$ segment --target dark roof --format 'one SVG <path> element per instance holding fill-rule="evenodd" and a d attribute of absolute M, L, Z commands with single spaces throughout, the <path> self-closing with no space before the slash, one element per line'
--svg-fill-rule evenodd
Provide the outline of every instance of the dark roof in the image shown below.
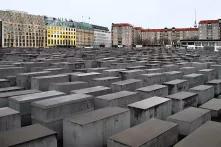
<path fill-rule="evenodd" d="M 107 27 L 95 25 L 92 25 L 92 28 L 95 29 L 104 30 L 105 31 L 109 31 L 109 29 Z"/>

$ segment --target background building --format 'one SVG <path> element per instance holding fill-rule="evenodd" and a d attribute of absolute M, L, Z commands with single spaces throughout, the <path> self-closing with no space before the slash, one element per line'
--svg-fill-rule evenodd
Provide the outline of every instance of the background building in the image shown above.
<path fill-rule="evenodd" d="M 42 16 L 32 15 L 25 12 L 15 11 L 0 11 L 0 15 L 1 25 L 0 24 L 1 29 L 0 33 L 1 38 L 0 42 L 0 47 L 15 47 L 34 48 L 45 47 L 46 45 L 46 27 L 44 21 L 44 17 Z"/>
<path fill-rule="evenodd" d="M 133 30 L 133 45 L 142 45 L 142 27 L 134 27 Z"/>
<path fill-rule="evenodd" d="M 94 32 L 94 42 L 93 46 L 96 47 L 111 47 L 111 33 L 110 33 L 108 28 L 106 27 L 96 25 L 92 25 Z"/>
<path fill-rule="evenodd" d="M 72 21 L 64 21 L 60 19 L 45 17 L 45 19 L 47 27 L 47 46 L 50 47 L 57 47 L 55 46 L 62 47 L 75 47 L 76 45 L 76 32 L 75 23 Z"/>
<path fill-rule="evenodd" d="M 199 39 L 203 40 L 207 39 L 210 40 L 214 40 L 221 39 L 220 34 L 220 29 L 221 25 L 219 24 L 221 24 L 220 20 L 203 20 L 199 22 Z"/>
<path fill-rule="evenodd" d="M 94 33 L 92 25 L 88 23 L 81 22 L 77 22 L 76 25 L 76 46 L 79 47 L 92 47 L 94 43 Z"/>
<path fill-rule="evenodd" d="M 133 26 L 127 23 L 123 23 L 115 24 L 113 22 L 112 27 L 112 45 L 115 46 L 120 46 L 131 47 L 133 42 Z"/>

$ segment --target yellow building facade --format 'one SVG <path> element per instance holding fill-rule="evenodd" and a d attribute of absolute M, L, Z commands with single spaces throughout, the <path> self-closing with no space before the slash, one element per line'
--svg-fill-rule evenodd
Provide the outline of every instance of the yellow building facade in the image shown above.
<path fill-rule="evenodd" d="M 50 47 L 60 46 L 61 47 L 75 47 L 76 45 L 76 29 L 71 27 L 61 26 L 47 26 L 47 46 Z"/>

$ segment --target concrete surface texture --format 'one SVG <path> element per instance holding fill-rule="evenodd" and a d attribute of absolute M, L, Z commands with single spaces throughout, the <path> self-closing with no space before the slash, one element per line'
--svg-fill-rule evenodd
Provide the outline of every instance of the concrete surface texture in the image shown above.
<path fill-rule="evenodd" d="M 221 113 L 221 51 L 216 52 L 206 49 L 197 49 L 193 50 L 180 48 L 152 47 L 138 48 L 60 48 L 7 48 L 0 49 L 0 146 L 4 145 L 16 147 L 103 147 L 169 147 L 173 146 L 198 147 L 220 147 Z"/>

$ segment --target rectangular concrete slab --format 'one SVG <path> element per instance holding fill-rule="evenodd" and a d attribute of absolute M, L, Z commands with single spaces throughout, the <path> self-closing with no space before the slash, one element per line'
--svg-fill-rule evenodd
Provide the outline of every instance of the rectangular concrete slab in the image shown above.
<path fill-rule="evenodd" d="M 56 83 L 51 83 L 49 87 L 49 90 L 55 90 L 60 91 L 65 93 L 70 94 L 71 91 L 74 90 L 85 88 L 89 87 L 88 86 L 88 82 L 78 81 L 74 81 L 76 82 L 72 82 Z"/>
<path fill-rule="evenodd" d="M 208 85 L 210 85 L 214 87 L 214 89 L 215 97 L 219 96 L 221 93 L 221 79 L 214 79 L 216 80 L 212 80 L 206 83 Z"/>
<path fill-rule="evenodd" d="M 184 79 L 189 81 L 189 86 L 190 88 L 200 85 L 204 84 L 204 78 L 203 74 L 198 74 L 194 73 L 192 74 L 184 75 L 183 78 Z"/>
<path fill-rule="evenodd" d="M 198 108 L 190 107 L 173 115 L 168 117 L 167 120 L 175 123 L 178 124 L 179 132 L 180 135 L 185 136 L 189 135 L 191 133 L 202 125 L 206 122 L 210 120 L 211 120 L 211 115 L 209 110 Z"/>
<path fill-rule="evenodd" d="M 0 141 L 2 146 L 5 147 L 21 147 L 29 146 L 48 147 L 57 147 L 56 133 L 38 124 L 34 125 L 33 125 L 17 129 L 5 132 L 1 134 L 0 135 Z"/>
<path fill-rule="evenodd" d="M 9 99 L 9 106 L 14 109 L 20 112 L 21 118 L 21 122 L 22 126 L 30 125 L 31 123 L 31 103 L 33 102 L 42 100 L 52 98 L 61 96 L 65 95 L 65 93 L 57 91 L 46 91 L 48 92 L 43 92 L 31 94 L 19 96 L 11 97 Z"/>
<path fill-rule="evenodd" d="M 143 84 L 142 80 L 136 79 L 129 79 L 127 80 L 121 81 L 113 83 L 111 85 L 112 90 L 116 92 L 119 91 L 127 90 L 130 91 L 134 91 L 139 88 L 143 86 Z"/>
<path fill-rule="evenodd" d="M 196 93 L 184 91 L 181 92 L 179 92 L 171 95 L 165 96 L 168 98 L 172 100 L 172 112 L 173 114 L 183 110 L 184 109 L 185 109 L 192 106 L 192 107 L 196 107 L 198 103 L 198 94 Z"/>
<path fill-rule="evenodd" d="M 118 77 L 103 77 L 101 78 L 96 78 L 92 79 L 93 80 L 89 82 L 94 86 L 109 86 L 113 83 L 122 80 Z"/>
<path fill-rule="evenodd" d="M 102 147 L 107 145 L 107 139 L 111 136 L 124 130 L 130 127 L 130 114 L 128 109 L 121 108 L 117 107 L 107 107 L 79 115 L 74 115 L 73 117 L 65 119 L 63 125 L 64 133 L 63 131 L 64 137 L 64 147 L 71 147 L 75 146 L 80 147 Z"/>
<path fill-rule="evenodd" d="M 200 106 L 200 108 L 207 109 L 211 111 L 211 114 L 213 118 L 217 118 L 221 116 L 220 113 L 221 115 L 221 99 L 211 99 L 211 100 L 207 102 Z"/>
<path fill-rule="evenodd" d="M 43 91 L 48 91 L 49 89 L 50 84 L 52 83 L 56 83 L 69 82 L 69 75 L 67 74 L 62 74 L 58 75 L 46 76 L 33 77 L 31 81 L 31 88 L 33 89 L 37 89 Z"/>
<path fill-rule="evenodd" d="M 22 95 L 34 93 L 38 93 L 42 91 L 36 90 L 20 90 L 22 91 L 18 90 L 20 91 L 14 91 L 8 92 L 0 93 L 0 107 L 5 107 L 9 106 L 8 102 L 8 98 L 14 96 Z"/>
<path fill-rule="evenodd" d="M 161 97 L 150 97 L 152 98 L 145 99 L 141 101 L 136 102 L 129 105 L 128 106 L 129 110 L 130 108 L 131 116 L 131 126 L 133 126 L 139 124 L 152 118 L 165 119 L 172 114 L 172 102 L 170 99 Z"/>
<path fill-rule="evenodd" d="M 128 129 L 112 136 L 108 139 L 108 143 L 107 147 L 149 147 L 158 146 L 167 147 L 171 146 L 177 142 L 178 134 L 178 129 L 177 125 L 171 122 L 164 121 L 156 119 L 152 119 L 134 127 Z"/>
<path fill-rule="evenodd" d="M 127 105 L 138 101 L 140 100 L 139 95 L 138 97 L 137 92 L 124 91 L 120 91 L 120 92 L 113 93 L 105 95 L 100 95 L 102 96 L 95 97 L 94 101 L 95 103 L 95 108 L 97 109 L 110 106 L 127 107 Z"/>
<path fill-rule="evenodd" d="M 102 86 L 94 86 L 96 87 L 91 87 L 82 89 L 76 90 L 71 91 L 71 93 L 86 94 L 96 96 L 104 95 L 112 92 L 111 88 Z"/>
<path fill-rule="evenodd" d="M 221 123 L 217 122 L 209 121 L 203 125 L 192 133 L 176 144 L 174 147 L 217 147 L 221 146 L 220 140 L 221 132 Z"/>
<path fill-rule="evenodd" d="M 189 82 L 186 80 L 177 79 L 163 83 L 164 86 L 165 84 L 168 88 L 168 93 L 169 95 L 183 91 L 188 90 L 189 88 Z"/>
<path fill-rule="evenodd" d="M 143 99 L 151 97 L 156 96 L 164 97 L 168 95 L 168 87 L 164 85 L 150 85 L 152 86 L 142 87 L 140 88 L 135 91 L 139 92 L 140 95 Z"/>
<path fill-rule="evenodd" d="M 198 95 L 198 105 L 204 104 L 206 102 L 212 99 L 213 97 L 214 99 L 214 87 L 209 85 L 201 85 L 194 87 L 188 90 L 191 92 L 199 94 Z"/>
<path fill-rule="evenodd" d="M 21 118 L 19 112 L 15 110 L 8 107 L 2 107 L 4 108 L 0 108 L 0 132 L 11 130 L 18 128 L 22 127 L 21 126 Z"/>

